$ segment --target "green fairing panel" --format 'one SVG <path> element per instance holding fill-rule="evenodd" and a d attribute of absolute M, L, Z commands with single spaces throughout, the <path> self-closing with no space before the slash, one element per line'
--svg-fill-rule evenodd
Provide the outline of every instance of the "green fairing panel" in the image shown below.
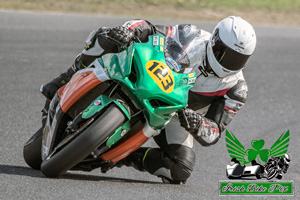
<path fill-rule="evenodd" d="M 97 113 L 101 111 L 101 110 L 109 105 L 109 104 L 114 103 L 122 110 L 127 117 L 129 119 L 130 119 L 130 115 L 125 107 L 121 104 L 119 102 L 117 99 L 112 98 L 102 95 L 97 98 L 84 110 L 82 114 L 82 118 L 87 119 L 93 116 Z"/>
<path fill-rule="evenodd" d="M 118 81 L 122 87 L 144 112 L 144 113 L 148 120 L 150 126 L 156 129 L 161 129 L 165 124 L 171 118 L 173 113 L 183 108 L 187 105 L 188 97 L 188 90 L 192 87 L 195 80 L 195 73 L 183 74 L 174 72 L 166 65 L 163 48 L 164 42 L 164 36 L 157 34 L 159 35 L 150 36 L 148 43 L 135 43 L 133 44 L 125 50 L 117 54 L 107 54 L 98 59 L 107 74 L 110 78 Z M 133 67 L 135 68 L 137 80 L 133 81 L 129 79 Z M 153 103 L 155 99 L 161 105 L 153 104 Z"/>
<path fill-rule="evenodd" d="M 116 130 L 114 134 L 107 140 L 106 145 L 107 146 L 112 146 L 114 144 L 125 135 L 126 135 L 126 134 L 130 129 L 130 121 L 128 121 L 126 122 Z"/>

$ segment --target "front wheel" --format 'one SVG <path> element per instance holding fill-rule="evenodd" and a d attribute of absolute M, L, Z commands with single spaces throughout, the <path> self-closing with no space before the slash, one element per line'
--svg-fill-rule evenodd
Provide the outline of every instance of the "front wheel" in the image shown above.
<path fill-rule="evenodd" d="M 267 180 L 269 180 L 277 176 L 278 174 L 278 170 L 273 167 L 272 168 L 268 170 L 267 176 Z"/>
<path fill-rule="evenodd" d="M 61 175 L 73 167 L 85 158 L 108 138 L 116 129 L 122 125 L 125 120 L 125 116 L 121 110 L 113 103 L 102 115 L 79 135 L 70 142 L 63 148 L 50 157 L 48 157 L 43 161 L 41 166 L 41 170 L 44 175 L 48 177 L 57 177 Z"/>
<path fill-rule="evenodd" d="M 39 170 L 42 162 L 41 151 L 42 144 L 43 128 L 40 128 L 26 143 L 24 146 L 23 151 L 23 156 L 25 161 L 31 168 Z"/>

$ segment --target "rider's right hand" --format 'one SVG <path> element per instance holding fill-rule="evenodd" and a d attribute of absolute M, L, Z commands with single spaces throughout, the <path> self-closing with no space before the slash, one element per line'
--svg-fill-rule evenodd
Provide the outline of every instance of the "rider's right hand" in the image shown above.
<path fill-rule="evenodd" d="M 192 133 L 193 132 L 197 132 L 200 125 L 201 120 L 201 116 L 191 109 L 183 109 L 181 113 L 177 113 L 179 114 L 179 120 L 181 124 L 182 128 L 183 127 L 188 131 Z"/>

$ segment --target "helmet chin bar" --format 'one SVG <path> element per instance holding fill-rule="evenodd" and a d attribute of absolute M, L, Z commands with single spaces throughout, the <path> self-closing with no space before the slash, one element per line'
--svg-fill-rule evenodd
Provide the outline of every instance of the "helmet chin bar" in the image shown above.
<path fill-rule="evenodd" d="M 228 76 L 234 74 L 238 73 L 240 70 L 235 71 L 229 70 L 225 68 L 221 65 L 218 62 L 215 58 L 214 54 L 213 54 L 211 45 L 211 41 L 208 42 L 207 51 L 207 55 L 208 61 L 210 66 L 214 72 L 219 78 L 223 78 Z"/>

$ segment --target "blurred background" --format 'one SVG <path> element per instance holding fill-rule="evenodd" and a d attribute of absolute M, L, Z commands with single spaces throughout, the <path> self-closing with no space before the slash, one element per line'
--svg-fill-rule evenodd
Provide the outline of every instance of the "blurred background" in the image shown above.
<path fill-rule="evenodd" d="M 94 15 L 106 15 L 129 16 L 134 18 L 181 19 L 186 20 L 209 21 L 218 21 L 230 15 L 238 15 L 244 18 L 251 23 L 258 24 L 284 26 L 300 26 L 300 0 L 41 0 L 0 0 L 0 9 L 9 10 L 27 10 L 67 13 L 88 13 Z"/>

